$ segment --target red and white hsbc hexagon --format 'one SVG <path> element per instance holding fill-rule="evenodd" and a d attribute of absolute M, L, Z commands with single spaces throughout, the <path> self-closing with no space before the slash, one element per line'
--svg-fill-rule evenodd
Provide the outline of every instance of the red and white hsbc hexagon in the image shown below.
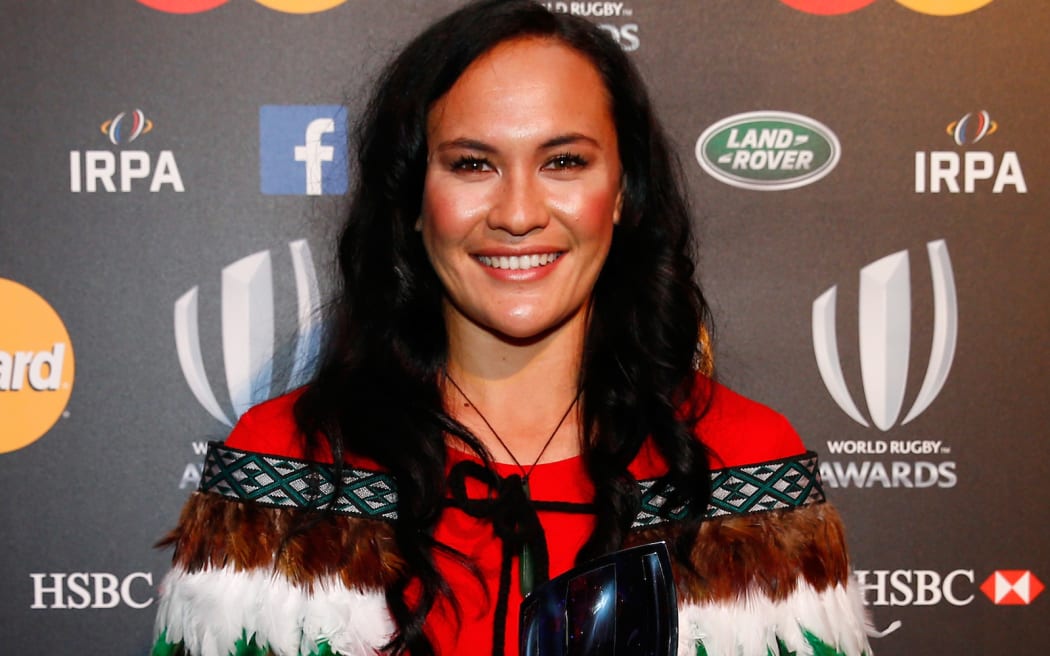
<path fill-rule="evenodd" d="M 1027 570 L 997 570 L 984 581 L 980 588 L 983 593 L 997 605 L 1029 605 L 1045 588 L 1044 584 L 1031 572 Z"/>

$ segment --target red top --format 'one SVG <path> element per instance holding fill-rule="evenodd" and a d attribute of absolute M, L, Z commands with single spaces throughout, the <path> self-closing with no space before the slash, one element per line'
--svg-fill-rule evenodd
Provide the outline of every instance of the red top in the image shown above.
<path fill-rule="evenodd" d="M 427 629 L 438 655 L 487 656 L 492 652 L 493 622 L 501 561 L 501 543 L 488 520 L 476 519 L 455 508 L 446 510 L 436 529 L 436 539 L 471 557 L 485 580 L 485 586 L 461 564 L 439 552 L 436 557 L 438 568 L 452 588 L 461 607 L 459 631 L 448 603 L 440 603 L 429 615 Z M 743 465 L 796 456 L 806 449 L 783 415 L 716 384 L 711 404 L 696 430 L 709 451 L 711 469 Z M 296 458 L 304 456 L 291 411 L 296 396 L 294 392 L 255 407 L 243 416 L 225 442 L 232 448 Z M 529 476 L 529 487 L 532 500 L 590 503 L 594 491 L 580 456 L 564 460 L 536 465 Z M 577 553 L 593 529 L 594 520 L 592 515 L 542 511 L 538 513 L 548 544 L 551 578 L 571 568 Z M 629 469 L 638 480 L 660 477 L 667 469 L 652 443 L 647 441 Z M 509 654 L 517 651 L 519 605 L 521 598 L 516 561 L 512 569 L 505 647 Z M 467 495 L 471 498 L 485 498 L 488 490 L 478 481 L 467 479 Z M 494 464 L 500 477 L 521 473 L 516 464 Z M 449 467 L 473 456 L 449 449 Z M 364 469 L 382 469 L 373 462 L 351 457 L 353 466 Z"/>

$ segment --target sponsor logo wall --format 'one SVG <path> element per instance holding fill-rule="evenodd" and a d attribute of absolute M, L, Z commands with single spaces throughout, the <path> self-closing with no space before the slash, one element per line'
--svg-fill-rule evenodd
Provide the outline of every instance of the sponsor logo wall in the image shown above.
<path fill-rule="evenodd" d="M 1042 115 L 1050 97 L 1050 62 L 1044 51 L 1050 4 L 983 0 L 766 0 L 736 3 L 543 0 L 549 10 L 583 17 L 602 27 L 639 65 L 678 157 L 696 210 L 704 289 L 715 304 L 719 374 L 726 383 L 786 414 L 820 457 L 824 488 L 846 518 L 854 564 L 874 620 L 877 654 L 1041 654 L 1046 648 L 1046 535 L 1041 487 L 1050 451 L 1050 352 L 1046 347 L 1050 147 Z M 0 116 L 10 148 L 0 149 L 0 474 L 9 493 L 0 518 L 8 528 L 0 561 L 0 652 L 145 654 L 169 552 L 153 550 L 198 482 L 208 440 L 222 439 L 248 407 L 307 382 L 320 348 L 337 224 L 351 180 L 350 133 L 385 56 L 461 0 L 371 3 L 337 0 L 121 0 L 102 12 L 77 2 L 56 13 L 43 2 L 12 7 L 3 52 L 11 62 Z"/>

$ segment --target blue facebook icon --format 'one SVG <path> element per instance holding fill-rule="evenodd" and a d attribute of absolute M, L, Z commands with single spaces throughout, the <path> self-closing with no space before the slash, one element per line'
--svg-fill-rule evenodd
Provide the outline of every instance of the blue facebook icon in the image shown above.
<path fill-rule="evenodd" d="M 276 105 L 265 105 L 260 108 L 260 169 L 262 193 L 278 195 L 338 195 L 347 192 L 347 127 L 345 108 L 339 105 L 288 106 Z"/>

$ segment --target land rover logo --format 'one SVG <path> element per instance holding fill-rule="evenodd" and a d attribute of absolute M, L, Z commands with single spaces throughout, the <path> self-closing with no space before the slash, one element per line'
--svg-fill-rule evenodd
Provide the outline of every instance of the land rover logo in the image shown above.
<path fill-rule="evenodd" d="M 695 154 L 700 166 L 713 177 L 727 184 L 746 189 L 768 191 L 790 189 L 808 185 L 826 176 L 837 165 L 841 151 L 837 137 L 827 126 L 806 116 L 781 111 L 759 111 L 739 114 L 722 119 L 706 129 L 697 140 Z"/>

